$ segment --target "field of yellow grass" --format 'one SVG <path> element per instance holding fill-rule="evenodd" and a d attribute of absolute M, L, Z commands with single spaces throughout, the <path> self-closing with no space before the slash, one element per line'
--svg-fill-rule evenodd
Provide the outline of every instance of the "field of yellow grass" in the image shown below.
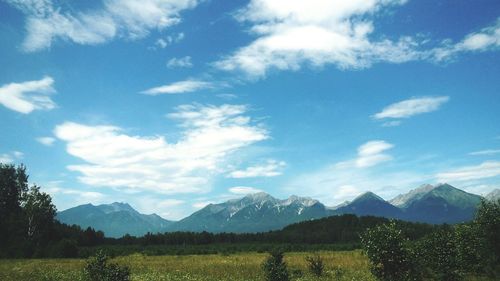
<path fill-rule="evenodd" d="M 196 255 L 174 256 L 146 256 L 138 254 L 114 258 L 111 262 L 131 266 L 132 280 L 137 281 L 176 280 L 191 281 L 244 281 L 263 280 L 262 269 L 261 265 L 268 254 L 262 253 L 240 253 L 228 255 Z M 368 260 L 360 251 L 323 251 L 318 253 L 323 257 L 325 264 L 325 273 L 323 277 L 317 278 L 308 272 L 305 257 L 312 253 L 285 253 L 285 259 L 293 280 L 375 281 L 376 280 L 370 272 Z M 60 280 L 75 281 L 84 279 L 82 273 L 85 261 L 81 259 L 36 259 L 24 260 L 0 260 L 0 280 L 6 281 L 37 280 Z"/>
<path fill-rule="evenodd" d="M 121 264 L 130 266 L 132 274 L 132 280 L 142 281 L 171 280 L 215 281 L 223 280 L 232 281 L 263 280 L 262 264 L 267 255 L 263 253 L 241 253 L 228 255 L 197 255 L 175 256 L 146 256 L 138 254 L 116 258 L 111 261 Z M 370 281 L 375 280 L 368 270 L 368 261 L 359 251 L 339 252 L 319 252 L 325 261 L 326 269 L 324 278 L 317 279 L 308 272 L 305 258 L 308 253 L 286 253 L 285 258 L 290 272 L 294 280 L 349 280 Z M 10 281 L 31 280 L 82 280 L 82 270 L 86 261 L 79 259 L 32 259 L 30 260 L 0 260 L 0 280 Z"/>

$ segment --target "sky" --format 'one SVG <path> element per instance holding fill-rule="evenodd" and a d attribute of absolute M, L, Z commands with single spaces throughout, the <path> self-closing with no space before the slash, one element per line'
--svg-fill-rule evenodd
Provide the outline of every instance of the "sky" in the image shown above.
<path fill-rule="evenodd" d="M 230 0 L 106 0 L 84 1 L 30 0 L 0 0 L 0 163 L 26 164 L 32 182 L 51 195 L 58 211 L 87 203 L 127 202 L 142 213 L 156 213 L 167 219 L 178 220 L 207 205 L 261 191 L 284 199 L 293 194 L 317 199 L 328 206 L 334 206 L 369 190 L 388 200 L 423 184 L 448 183 L 470 192 L 483 195 L 500 186 L 500 2 L 496 0 L 444 0 L 428 1 L 406 0 Z"/>

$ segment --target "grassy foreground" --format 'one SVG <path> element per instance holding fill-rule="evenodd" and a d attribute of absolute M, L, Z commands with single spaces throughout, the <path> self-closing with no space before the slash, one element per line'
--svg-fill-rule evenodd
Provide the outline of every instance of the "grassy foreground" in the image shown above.
<path fill-rule="evenodd" d="M 114 258 L 113 262 L 130 266 L 133 280 L 194 280 L 213 281 L 226 280 L 231 281 L 242 280 L 263 280 L 261 265 L 267 255 L 262 253 L 240 253 L 228 255 L 196 255 L 174 256 L 145 256 L 138 254 Z M 82 269 L 86 260 L 76 259 L 32 259 L 28 260 L 0 260 L 0 280 L 78 280 L 82 280 Z M 368 260 L 359 251 L 337 252 L 319 252 L 324 259 L 326 267 L 325 277 L 319 280 L 342 280 L 375 281 L 368 268 Z M 286 253 L 285 259 L 294 280 L 318 280 L 318 279 L 308 273 L 305 257 L 308 253 Z"/>
<path fill-rule="evenodd" d="M 130 266 L 132 274 L 132 280 L 137 281 L 175 280 L 196 281 L 242 281 L 263 280 L 261 265 L 268 254 L 260 253 L 237 253 L 239 254 L 223 255 L 218 254 L 210 255 L 155 256 L 145 256 L 140 254 L 118 257 L 111 261 Z M 355 251 L 323 251 L 318 253 L 323 257 L 325 264 L 325 275 L 318 279 L 308 272 L 305 258 L 309 253 L 285 253 L 285 259 L 293 280 L 370 281 L 376 280 L 369 270 L 369 260 L 358 250 Z M 63 280 L 72 281 L 83 280 L 82 270 L 86 261 L 82 259 L 23 259 L 18 260 L 0 260 L 0 280 L 4 281 L 41 280 L 47 281 L 51 280 L 56 281 Z M 466 279 L 472 281 L 489 280 L 471 277 Z"/>

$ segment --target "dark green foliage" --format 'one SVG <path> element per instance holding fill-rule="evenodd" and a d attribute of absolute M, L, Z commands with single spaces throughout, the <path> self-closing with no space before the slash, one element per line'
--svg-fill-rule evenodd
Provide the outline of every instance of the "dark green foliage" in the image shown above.
<path fill-rule="evenodd" d="M 317 255 L 309 256 L 308 256 L 305 258 L 308 264 L 309 271 L 316 276 L 319 277 L 323 275 L 324 268 L 324 264 L 323 260 L 319 254 L 315 254 Z"/>
<path fill-rule="evenodd" d="M 445 230 L 440 230 L 433 233 L 420 241 L 418 248 L 422 256 L 421 262 L 432 271 L 434 281 L 435 280 L 450 281 L 455 281 L 462 280 L 464 272 L 459 259 L 459 253 L 454 232 L 452 228 Z"/>
<path fill-rule="evenodd" d="M 0 163 L 0 256 L 5 257 L 18 257 L 43 256 L 47 246 L 51 240 L 53 232 L 54 218 L 56 210 L 49 195 L 40 191 L 40 187 L 34 186 L 28 189 L 28 177 L 24 166 L 5 165 Z"/>
<path fill-rule="evenodd" d="M 64 258 L 74 258 L 78 257 L 78 248 L 76 240 L 64 239 L 55 244 L 55 246 L 53 246 L 53 250 L 51 254 L 49 255 L 53 257 Z"/>
<path fill-rule="evenodd" d="M 276 250 L 271 252 L 269 257 L 265 261 L 263 264 L 263 268 L 266 281 L 287 281 L 290 279 L 286 264 L 283 259 L 283 252 Z"/>
<path fill-rule="evenodd" d="M 500 199 L 496 201 L 489 201 L 483 200 L 480 205 L 477 212 L 475 222 L 477 224 L 480 231 L 480 235 L 484 238 L 488 246 L 491 250 L 497 263 L 500 263 Z"/>
<path fill-rule="evenodd" d="M 415 269 L 415 265 L 413 261 L 413 255 L 408 245 L 408 239 L 404 236 L 402 231 L 398 229 L 395 222 L 389 222 L 391 223 L 376 226 L 367 230 L 362 234 L 361 239 L 363 248 L 371 263 L 371 271 L 379 280 L 390 281 L 417 280 L 418 275 Z"/>
<path fill-rule="evenodd" d="M 84 269 L 84 274 L 87 280 L 92 281 L 126 281 L 130 280 L 130 269 L 126 266 L 120 266 L 116 264 L 108 262 L 109 257 L 99 250 L 96 255 L 88 259 Z"/>
<path fill-rule="evenodd" d="M 457 249 L 457 260 L 462 271 L 477 274 L 483 273 L 488 263 L 488 253 L 490 252 L 485 241 L 481 236 L 481 231 L 479 226 L 475 222 L 470 224 L 466 224 L 456 225 L 454 228 L 454 242 Z"/>

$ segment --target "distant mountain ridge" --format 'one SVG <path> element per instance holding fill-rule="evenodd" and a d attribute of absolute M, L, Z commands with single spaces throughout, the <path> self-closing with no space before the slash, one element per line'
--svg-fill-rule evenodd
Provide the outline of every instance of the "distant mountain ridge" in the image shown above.
<path fill-rule="evenodd" d="M 360 216 L 370 215 L 375 216 L 436 224 L 445 223 L 457 223 L 467 221 L 472 219 L 478 205 L 483 197 L 463 191 L 448 184 L 423 185 L 405 194 L 401 194 L 388 201 L 371 192 L 367 192 L 334 208 L 326 206 L 317 200 L 306 197 L 291 196 L 283 200 L 277 199 L 264 192 L 250 194 L 238 199 L 234 199 L 218 204 L 210 204 L 188 216 L 178 221 L 168 221 L 154 214 L 150 215 L 140 214 L 129 205 L 125 203 L 116 203 L 96 206 L 89 204 L 78 206 L 58 213 L 57 218 L 62 222 L 69 224 L 75 224 L 85 227 L 91 226 L 95 229 L 103 230 L 107 236 L 118 237 L 127 234 L 141 236 L 148 232 L 192 231 L 197 232 L 205 231 L 210 232 L 233 232 L 237 233 L 252 232 L 262 232 L 281 229 L 286 226 L 294 223 L 336 215 L 347 214 L 354 214 Z M 486 197 L 500 198 L 500 190 L 495 190 Z"/>
<path fill-rule="evenodd" d="M 261 192 L 262 193 L 251 194 L 239 199 L 235 199 L 219 204 L 210 204 L 198 211 L 172 225 L 171 231 L 198 231 L 221 232 L 256 232 L 274 230 L 280 229 L 287 225 L 297 222 L 327 216 L 331 213 L 325 206 L 318 201 L 310 198 L 292 196 L 284 200 L 280 200 L 273 197 L 268 194 Z"/>
<path fill-rule="evenodd" d="M 120 237 L 126 234 L 137 236 L 141 236 L 149 232 L 155 233 L 167 231 L 168 226 L 173 222 L 166 220 L 155 214 L 147 215 L 139 213 L 128 204 L 115 202 L 111 204 L 104 204 L 96 206 L 89 204 L 82 205 L 57 213 L 56 218 L 62 222 L 70 225 L 75 224 L 84 228 L 91 227 L 97 230 L 103 231 L 107 237 Z"/>

